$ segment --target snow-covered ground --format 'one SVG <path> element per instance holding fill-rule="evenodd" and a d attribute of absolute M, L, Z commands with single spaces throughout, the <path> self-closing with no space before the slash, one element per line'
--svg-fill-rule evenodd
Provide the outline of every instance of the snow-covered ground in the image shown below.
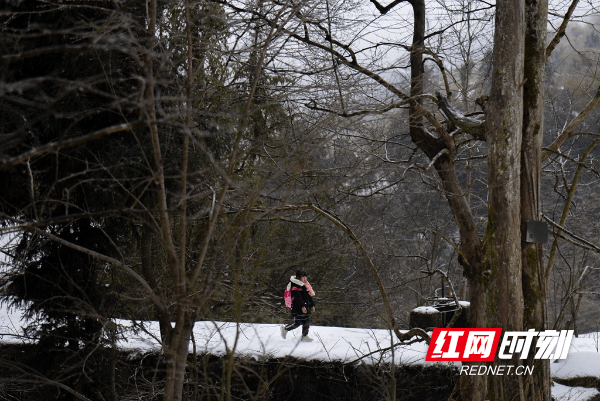
<path fill-rule="evenodd" d="M 195 351 L 222 354 L 235 347 L 237 353 L 258 358 L 266 356 L 277 357 L 291 356 L 301 358 L 334 361 L 372 363 L 380 361 L 413 364 L 429 364 L 425 360 L 427 345 L 423 343 L 415 343 L 410 345 L 395 347 L 393 353 L 389 350 L 381 352 L 377 350 L 389 348 L 394 338 L 389 331 L 351 328 L 312 326 L 310 335 L 315 341 L 311 343 L 299 342 L 300 328 L 288 333 L 287 338 L 283 339 L 280 334 L 280 326 L 273 324 L 254 324 L 222 322 L 197 322 L 194 331 Z M 567 359 L 551 363 L 552 375 L 557 378 L 570 378 L 578 376 L 591 376 L 600 377 L 599 332 L 573 338 Z M 118 346 L 124 349 L 146 351 L 159 348 L 159 332 L 157 323 L 149 322 L 134 324 L 128 321 L 118 321 L 125 328 Z M 25 340 L 21 337 L 23 322 L 19 311 L 9 310 L 4 305 L 0 309 L 0 342 L 18 342 Z M 555 384 L 551 391 L 557 401 L 584 401 L 599 393 L 596 389 L 566 386 Z M 194 344 L 190 344 L 190 351 L 194 350 Z M 459 366 L 461 362 L 453 362 Z"/>

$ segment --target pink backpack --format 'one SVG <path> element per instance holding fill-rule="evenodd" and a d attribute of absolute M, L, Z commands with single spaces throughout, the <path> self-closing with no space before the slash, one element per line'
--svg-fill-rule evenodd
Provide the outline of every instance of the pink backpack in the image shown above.
<path fill-rule="evenodd" d="M 291 309 L 292 304 L 291 289 L 291 283 L 289 283 L 284 293 L 284 298 L 285 306 L 289 309 Z"/>

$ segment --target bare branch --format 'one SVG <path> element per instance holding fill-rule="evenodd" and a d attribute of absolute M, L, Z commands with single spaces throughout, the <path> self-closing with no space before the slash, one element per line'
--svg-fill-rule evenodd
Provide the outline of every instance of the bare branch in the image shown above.
<path fill-rule="evenodd" d="M 461 306 L 452 282 L 446 273 L 439 269 L 436 269 L 432 271 L 421 271 L 430 276 L 437 273 L 441 275 L 448 283 L 450 285 L 453 299 L 457 308 L 450 321 L 446 327 L 449 328 L 453 327 L 456 322 L 461 315 L 463 310 L 462 306 Z"/>
<path fill-rule="evenodd" d="M 449 121 L 458 127 L 464 132 L 473 136 L 480 140 L 485 141 L 485 121 L 483 120 L 467 117 L 452 106 L 446 97 L 443 96 L 437 91 L 437 103 L 440 110 Z"/>
<path fill-rule="evenodd" d="M 546 59 L 548 59 L 551 54 L 558 44 L 566 32 L 566 29 L 571 19 L 572 15 L 576 8 L 578 4 L 579 0 L 573 0 L 567 12 L 564 16 L 563 20 L 560 26 L 555 35 L 546 49 Z"/>
<path fill-rule="evenodd" d="M 382 6 L 378 1 L 374 0 L 370 0 L 375 6 L 382 15 L 384 15 L 392 9 L 397 5 L 403 2 L 408 1 L 406 0 L 396 0 L 386 6 Z"/>
<path fill-rule="evenodd" d="M 33 229 L 36 233 L 60 244 L 98 259 L 109 263 L 123 270 L 133 278 L 140 283 L 142 287 L 158 309 L 162 312 L 167 313 L 167 309 L 162 300 L 152 289 L 145 279 L 129 266 L 126 264 L 118 260 L 70 242 L 45 231 L 34 227 Z"/>
<path fill-rule="evenodd" d="M 553 221 L 543 214 L 542 216 L 546 221 L 559 230 L 558 232 L 553 232 L 553 234 L 558 236 L 566 240 L 574 245 L 581 246 L 586 249 L 591 250 L 597 253 L 600 253 L 600 247 L 590 242 L 568 230 L 563 226 Z M 571 237 L 577 241 L 570 240 L 561 234 L 562 232 L 566 233 Z"/>
<path fill-rule="evenodd" d="M 559 149 L 562 144 L 568 139 L 578 134 L 575 131 L 578 126 L 594 111 L 600 102 L 600 86 L 595 95 L 574 119 L 566 126 L 558 137 L 554 141 L 554 142 L 547 147 L 542 154 L 542 160 L 546 159 L 553 153 Z"/>
<path fill-rule="evenodd" d="M 0 158 L 0 170 L 7 169 L 23 162 L 29 159 L 37 156 L 64 148 L 72 147 L 80 145 L 88 141 L 98 139 L 104 136 L 125 131 L 131 130 L 139 126 L 139 122 L 133 123 L 125 123 L 101 129 L 86 135 L 68 139 L 54 141 L 38 147 L 34 148 L 29 151 L 13 157 L 7 158 Z"/>

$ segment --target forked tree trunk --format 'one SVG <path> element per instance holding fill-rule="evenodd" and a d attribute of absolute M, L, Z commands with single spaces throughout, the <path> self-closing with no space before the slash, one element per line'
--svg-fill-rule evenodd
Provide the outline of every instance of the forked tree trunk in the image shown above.
<path fill-rule="evenodd" d="M 460 233 L 459 261 L 463 267 L 469 286 L 471 327 L 499 327 L 509 331 L 520 331 L 531 328 L 545 329 L 545 286 L 541 271 L 541 246 L 525 244 L 522 237 L 524 221 L 540 219 L 541 148 L 543 113 L 543 79 L 547 0 L 501 0 L 496 3 L 492 82 L 492 89 L 486 107 L 485 137 L 488 148 L 488 223 L 483 242 L 478 235 L 473 216 L 459 183 L 454 165 L 452 144 L 440 129 L 436 138 L 423 128 L 423 109 L 418 100 L 423 90 L 422 48 L 425 28 L 424 5 L 423 0 L 407 0 L 414 8 L 414 29 L 411 53 L 411 104 L 409 110 L 410 133 L 412 141 L 433 161 Z M 548 363 L 537 363 L 533 376 L 525 379 L 521 376 L 461 376 L 458 388 L 463 399 L 476 400 L 549 400 L 550 388 Z M 384 7 L 375 0 L 370 0 L 383 15 L 402 1 L 395 1 Z M 511 360 L 513 366 L 524 364 L 520 359 Z M 531 365 L 534 361 L 528 360 L 525 364 Z M 480 131 L 473 135 L 482 135 Z"/>

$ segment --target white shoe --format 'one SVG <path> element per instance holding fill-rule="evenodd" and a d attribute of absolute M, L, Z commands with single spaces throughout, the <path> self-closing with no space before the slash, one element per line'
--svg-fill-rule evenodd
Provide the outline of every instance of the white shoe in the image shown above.
<path fill-rule="evenodd" d="M 312 342 L 313 340 L 313 339 L 307 336 L 302 336 L 300 340 L 300 341 L 305 342 Z"/>
<path fill-rule="evenodd" d="M 281 326 L 280 328 L 281 330 L 281 335 L 283 339 L 286 339 L 287 333 L 287 329 L 286 331 L 285 326 Z"/>

